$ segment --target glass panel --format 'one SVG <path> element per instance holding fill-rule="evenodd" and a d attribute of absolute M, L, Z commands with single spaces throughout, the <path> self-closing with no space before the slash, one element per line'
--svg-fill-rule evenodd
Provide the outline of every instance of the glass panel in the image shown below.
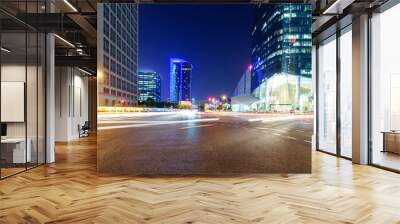
<path fill-rule="evenodd" d="M 0 60 L 1 70 L 1 85 L 2 103 L 0 108 L 1 112 L 2 132 L 2 141 L 0 147 L 0 177 L 2 178 L 16 173 L 45 162 L 45 74 L 44 66 L 45 64 L 45 35 L 27 27 L 25 24 L 8 16 L 0 12 L 0 21 L 6 21 L 6 23 L 0 22 L 1 40 L 1 56 Z M 25 13 L 45 13 L 45 0 L 28 2 L 16 1 L 1 2 L 0 6 L 6 8 L 11 12 L 22 15 Z M 34 20 L 39 17 L 33 17 Z"/>
<path fill-rule="evenodd" d="M 45 35 L 40 33 L 39 35 L 38 52 L 38 99 L 38 106 L 37 104 L 38 110 L 38 144 L 37 142 L 38 148 L 38 164 L 42 164 L 45 163 L 45 61 L 46 57 L 45 46 Z"/>
<path fill-rule="evenodd" d="M 38 155 L 37 153 L 38 147 L 37 134 L 38 130 L 37 107 L 38 90 L 37 86 L 38 76 L 38 66 L 37 68 L 38 60 L 37 56 L 38 52 L 37 45 L 38 47 L 38 36 L 36 32 L 28 32 L 27 35 L 27 51 L 28 55 L 27 60 L 27 80 L 26 85 L 27 91 L 26 98 L 27 108 L 26 106 L 27 114 L 27 145 L 28 155 L 30 157 L 27 164 L 28 168 L 33 167 L 37 165 L 37 159 Z"/>
<path fill-rule="evenodd" d="M 8 176 L 25 170 L 26 162 L 30 160 L 30 150 L 27 154 L 26 145 L 26 131 L 25 106 L 26 76 L 27 72 L 26 59 L 26 35 L 25 31 L 20 33 L 1 33 L 1 55 L 1 119 L 2 125 L 1 156 L 2 170 L 1 168 L 2 177 Z"/>
<path fill-rule="evenodd" d="M 318 53 L 318 64 L 319 68 L 318 73 L 318 92 L 319 96 L 318 105 L 318 149 L 332 153 L 336 153 L 336 42 L 335 37 L 332 37 L 331 40 L 324 43 L 319 46 Z"/>
<path fill-rule="evenodd" d="M 393 169 L 400 170 L 400 107 L 398 98 L 400 95 L 400 64 L 398 58 L 398 52 L 400 52 L 400 44 L 397 38 L 400 34 L 400 30 L 393 27 L 398 27 L 398 21 L 400 21 L 400 5 L 397 5 L 392 8 L 380 14 L 375 15 L 372 19 L 372 75 L 371 79 L 372 91 L 372 96 L 371 105 L 372 111 L 371 115 L 372 125 L 372 163 Z"/>
<path fill-rule="evenodd" d="M 340 76 L 340 109 L 341 131 L 341 155 L 347 157 L 352 158 L 352 34 L 351 30 L 341 35 L 340 40 L 340 67 L 341 71 Z"/>

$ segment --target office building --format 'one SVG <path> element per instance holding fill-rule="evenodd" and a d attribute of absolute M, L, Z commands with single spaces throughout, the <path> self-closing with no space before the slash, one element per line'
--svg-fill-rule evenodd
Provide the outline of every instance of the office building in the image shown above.
<path fill-rule="evenodd" d="M 312 111 L 311 72 L 311 52 L 312 46 L 311 23 L 311 15 L 312 7 L 308 4 L 283 4 L 277 5 L 259 4 L 256 8 L 255 22 L 252 33 L 252 49 L 251 53 L 253 69 L 252 70 L 252 80 L 251 87 L 253 95 L 260 99 L 255 106 L 257 111 L 291 110 Z"/>
<path fill-rule="evenodd" d="M 98 31 L 97 42 L 97 51 L 98 85 L 98 102 L 99 106 L 136 105 L 138 100 L 137 75 L 138 56 L 137 52 L 138 46 L 138 8 L 137 4 L 111 4 L 98 4 L 98 12 L 97 27 Z"/>
<path fill-rule="evenodd" d="M 171 58 L 170 61 L 170 98 L 171 102 L 187 101 L 191 101 L 192 97 L 191 96 L 191 89 L 192 71 L 193 67 L 191 63 L 186 61 L 182 59 L 175 58 Z"/>
<path fill-rule="evenodd" d="M 140 71 L 138 74 L 138 83 L 139 97 L 139 101 L 142 102 L 147 100 L 150 98 L 154 100 L 156 102 L 160 102 L 161 100 L 161 79 L 160 75 L 156 72 L 148 71 Z"/>
<path fill-rule="evenodd" d="M 254 97 L 251 93 L 251 76 L 252 66 L 250 65 L 243 74 L 240 79 L 232 95 L 231 102 L 232 107 L 232 111 L 239 112 L 245 112 L 252 111 L 252 105 L 257 102 L 258 102 L 258 98 Z"/>

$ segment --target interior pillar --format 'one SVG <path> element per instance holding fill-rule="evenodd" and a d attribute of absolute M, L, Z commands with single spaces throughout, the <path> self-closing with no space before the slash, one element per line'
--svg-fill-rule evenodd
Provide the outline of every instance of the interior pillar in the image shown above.
<path fill-rule="evenodd" d="M 55 162 L 55 146 L 54 142 L 55 134 L 55 49 L 54 34 L 47 34 L 46 37 L 46 163 L 50 163 Z"/>
<path fill-rule="evenodd" d="M 352 159 L 354 163 L 361 164 L 368 164 L 368 108 L 369 110 L 368 101 L 368 65 L 369 61 L 368 56 L 368 14 L 364 14 L 353 19 L 352 28 L 352 93 L 353 97 L 352 102 Z"/>

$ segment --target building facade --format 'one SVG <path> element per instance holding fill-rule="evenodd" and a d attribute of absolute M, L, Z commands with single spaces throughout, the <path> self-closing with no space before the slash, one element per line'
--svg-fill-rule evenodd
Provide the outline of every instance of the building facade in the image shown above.
<path fill-rule="evenodd" d="M 138 100 L 137 77 L 138 53 L 138 8 L 137 4 L 98 4 L 98 18 L 97 22 L 98 36 L 97 47 L 98 79 L 98 106 L 104 106 L 129 105 L 136 105 Z"/>
<path fill-rule="evenodd" d="M 254 27 L 252 33 L 252 50 L 251 54 L 253 67 L 251 88 L 254 95 L 260 99 L 256 106 L 258 111 L 285 110 L 293 110 L 291 109 L 306 111 L 311 110 L 312 100 L 311 85 L 312 87 L 311 76 L 312 75 L 311 64 L 312 37 L 311 32 L 312 6 L 308 4 L 283 4 L 275 5 L 261 4 L 257 6 Z"/>
<path fill-rule="evenodd" d="M 233 93 L 233 96 L 239 96 L 244 95 L 251 94 L 251 65 L 242 75 Z"/>
<path fill-rule="evenodd" d="M 259 100 L 251 94 L 251 72 L 252 66 L 248 66 L 250 67 L 244 72 L 239 81 L 234 91 L 231 99 L 232 111 L 239 112 L 244 112 L 251 111 L 251 105 Z"/>
<path fill-rule="evenodd" d="M 192 97 L 191 96 L 191 88 L 192 72 L 193 66 L 191 63 L 184 60 L 175 58 L 171 58 L 170 61 L 170 99 L 172 102 L 187 101 L 191 101 Z"/>
<path fill-rule="evenodd" d="M 149 72 L 142 71 L 138 73 L 138 81 L 139 101 L 141 102 L 145 101 L 150 98 L 154 100 L 156 102 L 160 102 L 161 100 L 161 78 L 159 74 L 158 73 L 149 71 Z"/>

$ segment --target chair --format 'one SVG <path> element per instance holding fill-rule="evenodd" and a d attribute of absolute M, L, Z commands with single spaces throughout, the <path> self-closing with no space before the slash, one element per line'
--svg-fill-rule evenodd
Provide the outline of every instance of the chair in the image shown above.
<path fill-rule="evenodd" d="M 90 124 L 89 121 L 85 121 L 85 122 L 82 126 L 78 125 L 79 138 L 84 137 L 88 137 L 89 135 Z"/>

